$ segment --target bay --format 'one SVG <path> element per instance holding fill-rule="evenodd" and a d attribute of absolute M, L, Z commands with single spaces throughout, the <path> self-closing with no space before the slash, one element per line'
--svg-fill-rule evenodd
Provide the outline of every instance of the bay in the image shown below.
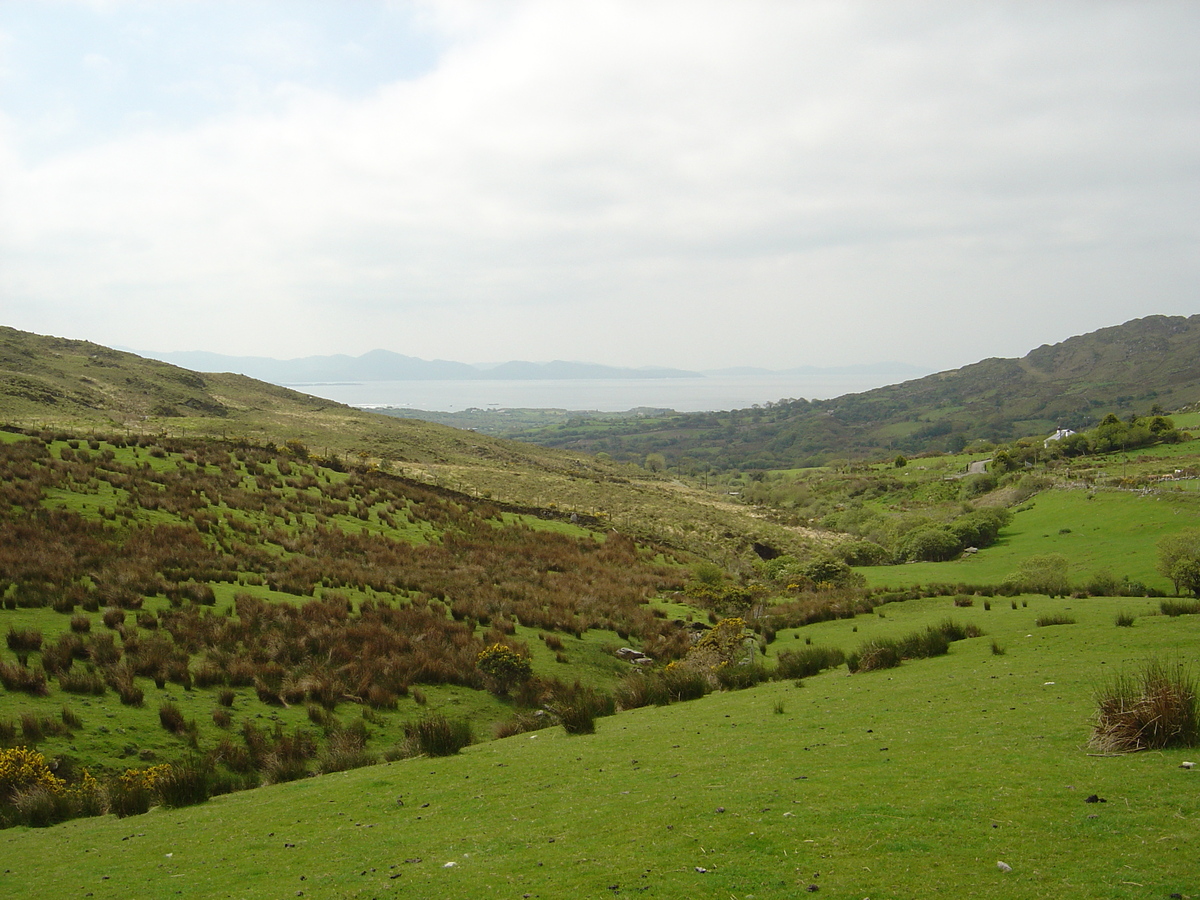
<path fill-rule="evenodd" d="M 746 408 L 784 399 L 826 399 L 869 390 L 896 382 L 896 377 L 878 373 L 757 377 L 717 377 L 640 379 L 379 381 L 349 383 L 291 384 L 285 386 L 319 397 L 363 408 L 389 407 L 454 413 L 470 408 L 511 408 L 585 410 L 618 412 L 639 408 L 672 409 L 683 413 Z"/>

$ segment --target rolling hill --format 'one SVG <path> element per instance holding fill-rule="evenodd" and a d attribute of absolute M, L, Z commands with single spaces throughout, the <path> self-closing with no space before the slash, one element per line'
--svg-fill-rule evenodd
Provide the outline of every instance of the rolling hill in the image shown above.
<path fill-rule="evenodd" d="M 1038 348 L 1019 359 L 990 358 L 958 369 L 831 400 L 786 400 L 756 408 L 724 412 L 632 417 L 574 418 L 549 427 L 508 432 L 506 436 L 554 447 L 606 452 L 618 459 L 637 459 L 660 452 L 670 465 L 681 461 L 727 469 L 789 468 L 821 464 L 831 459 L 882 458 L 889 454 L 960 450 L 974 440 L 1005 441 L 1067 427 L 1077 430 L 1094 424 L 1108 412 L 1144 414 L 1156 405 L 1170 411 L 1200 402 L 1200 315 L 1187 317 L 1150 316 Z"/>

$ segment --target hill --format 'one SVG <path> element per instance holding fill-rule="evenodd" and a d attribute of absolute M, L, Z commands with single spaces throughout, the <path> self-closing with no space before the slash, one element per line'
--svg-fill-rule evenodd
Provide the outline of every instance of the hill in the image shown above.
<path fill-rule="evenodd" d="M 1154 407 L 1177 409 L 1200 401 L 1200 317 L 1151 316 L 1037 348 L 1020 359 L 989 359 L 951 371 L 830 400 L 785 400 L 755 408 L 716 413 L 626 417 L 572 418 L 549 427 L 507 432 L 507 436 L 548 446 L 610 453 L 616 459 L 639 460 L 651 453 L 661 453 L 669 465 L 712 466 L 722 469 L 763 469 L 818 465 L 832 459 L 881 458 L 887 454 L 961 450 L 975 440 L 1006 441 L 1033 434 L 1047 434 L 1062 426 L 1077 430 L 1095 424 L 1105 413 L 1144 414 Z"/>
<path fill-rule="evenodd" d="M 777 524 L 715 492 L 705 492 L 641 469 L 615 464 L 578 452 L 543 448 L 411 419 L 400 419 L 367 412 L 239 375 L 199 373 L 91 343 L 36 335 L 0 327 L 0 422 L 38 429 L 109 433 L 131 436 L 219 437 L 279 446 L 298 441 L 316 457 L 340 459 L 355 466 L 373 466 L 433 486 L 559 518 L 587 516 L 635 536 L 717 559 L 756 559 L 755 546 L 801 553 L 821 540 L 811 530 Z"/>

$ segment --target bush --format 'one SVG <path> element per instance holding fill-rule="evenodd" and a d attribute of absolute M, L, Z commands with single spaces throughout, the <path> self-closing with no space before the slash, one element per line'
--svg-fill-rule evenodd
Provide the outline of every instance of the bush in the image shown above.
<path fill-rule="evenodd" d="M 727 690 L 739 690 L 754 686 L 768 679 L 770 675 L 764 665 L 759 663 L 729 664 L 718 667 L 715 671 L 716 678 L 721 687 Z"/>
<path fill-rule="evenodd" d="M 120 817 L 146 813 L 158 799 L 156 787 L 158 780 L 166 774 L 170 767 L 166 765 L 159 765 L 144 769 L 128 769 L 111 783 L 108 790 L 110 811 Z"/>
<path fill-rule="evenodd" d="M 378 759 L 366 749 L 366 734 L 362 728 L 349 728 L 336 731 L 329 736 L 325 747 L 318 758 L 318 771 L 322 773 L 345 771 L 375 764 Z"/>
<path fill-rule="evenodd" d="M 846 662 L 850 672 L 863 672 L 896 667 L 900 665 L 901 659 L 899 649 L 894 641 L 882 639 L 876 639 L 865 643 L 857 650 L 848 655 Z"/>
<path fill-rule="evenodd" d="M 41 649 L 43 641 L 42 632 L 30 628 L 16 629 L 10 626 L 6 638 L 7 647 L 15 653 L 37 652 Z"/>
<path fill-rule="evenodd" d="M 1119 674 L 1098 691 L 1096 721 L 1090 741 L 1092 748 L 1104 753 L 1124 752 L 1171 747 L 1192 747 L 1200 743 L 1200 721 L 1197 714 L 1196 682 L 1190 671 L 1181 664 L 1151 659 L 1134 675 Z"/>
<path fill-rule="evenodd" d="M 72 670 L 60 673 L 58 677 L 59 686 L 64 691 L 69 693 L 88 694 L 99 696 L 104 694 L 106 690 L 106 684 L 101 674 L 93 670 L 88 671 Z"/>
<path fill-rule="evenodd" d="M 493 693 L 502 696 L 506 695 L 511 688 L 529 679 L 532 675 L 532 667 L 530 661 L 505 644 L 494 643 L 478 654 L 476 665 L 486 678 Z"/>
<path fill-rule="evenodd" d="M 190 759 L 172 765 L 156 780 L 155 785 L 159 799 L 165 807 L 181 807 L 195 805 L 207 801 L 211 795 L 210 785 L 212 770 L 210 765 L 200 759 Z"/>
<path fill-rule="evenodd" d="M 519 714 L 510 719 L 496 723 L 493 727 L 493 736 L 498 739 L 512 736 L 549 727 L 553 724 L 553 718 L 543 710 L 537 710 Z"/>
<path fill-rule="evenodd" d="M 973 607 L 974 601 L 971 596 L 964 594 L 959 594 L 954 597 L 954 606 L 964 608 Z"/>
<path fill-rule="evenodd" d="M 1160 609 L 1163 615 L 1174 617 L 1182 615 L 1187 615 L 1200 614 L 1200 600 L 1162 600 L 1160 603 Z"/>
<path fill-rule="evenodd" d="M 949 650 L 949 639 L 941 630 L 933 627 L 928 627 L 922 631 L 914 632 L 901 639 L 897 644 L 901 659 L 917 659 L 945 655 Z"/>
<path fill-rule="evenodd" d="M 842 665 L 845 661 L 845 655 L 840 649 L 815 646 L 807 646 L 796 651 L 782 651 L 778 656 L 774 676 L 775 680 L 788 680 L 814 676 L 824 670 Z"/>
<path fill-rule="evenodd" d="M 457 754 L 461 749 L 473 743 L 473 736 L 470 723 L 460 720 L 451 721 L 442 715 L 429 715 L 415 722 L 406 723 L 404 727 L 406 748 L 413 752 L 408 755 L 445 756 Z"/>
<path fill-rule="evenodd" d="M 46 676 L 43 670 L 27 668 L 21 665 L 7 662 L 0 662 L 0 681 L 7 690 L 15 692 L 24 692 L 34 696 L 45 696 L 48 692 Z"/>
<path fill-rule="evenodd" d="M 556 710 L 560 721 L 567 734 L 577 735 L 582 734 L 591 734 L 595 732 L 595 718 L 588 706 L 582 705 L 567 705 Z"/>
<path fill-rule="evenodd" d="M 1128 612 L 1122 611 L 1117 613 L 1115 620 L 1116 627 L 1132 627 L 1134 623 L 1135 619 L 1134 615 Z"/>
<path fill-rule="evenodd" d="M 188 725 L 181 710 L 173 704 L 167 703 L 161 706 L 159 712 L 160 723 L 164 729 L 174 734 L 181 734 L 188 731 Z"/>

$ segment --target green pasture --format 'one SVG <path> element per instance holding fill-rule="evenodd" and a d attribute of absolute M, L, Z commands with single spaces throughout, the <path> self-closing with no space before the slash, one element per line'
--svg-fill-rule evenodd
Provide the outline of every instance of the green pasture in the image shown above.
<path fill-rule="evenodd" d="M 852 649 L 868 636 L 902 634 L 949 617 L 982 625 L 985 636 L 955 643 L 946 657 L 905 663 L 899 669 L 848 676 L 844 667 L 796 684 L 781 682 L 667 707 L 636 710 L 599 721 L 596 735 L 569 737 L 558 728 L 474 746 L 453 758 L 408 760 L 217 798 L 202 806 L 132 817 L 77 820 L 43 830 L 0 831 L 0 891 L 5 896 L 135 898 L 606 897 L 792 898 L 813 891 L 831 897 L 1148 898 L 1200 894 L 1194 843 L 1200 812 L 1200 773 L 1180 767 L 1190 750 L 1107 757 L 1089 755 L 1086 745 L 1096 685 L 1156 654 L 1193 658 L 1200 643 L 1200 617 L 1148 616 L 1155 604 L 1141 599 L 1054 600 L 1029 596 L 1015 611 L 1007 601 L 961 609 L 945 597 L 888 605 L 878 614 L 801 628 L 816 643 Z M 1068 612 L 1078 624 L 1038 628 L 1034 619 L 1046 612 Z M 1130 629 L 1112 624 L 1120 609 L 1140 615 Z M 771 653 L 798 642 L 783 634 Z"/>
<path fill-rule="evenodd" d="M 1171 583 L 1155 571 L 1159 538 L 1183 528 L 1200 526 L 1200 506 L 1194 493 L 1167 491 L 1147 493 L 1121 490 L 1052 489 L 1041 492 L 1016 509 L 1011 524 L 1003 530 L 997 543 L 969 557 L 941 563 L 922 562 L 896 566 L 859 567 L 871 586 L 897 587 L 934 582 L 948 583 L 995 584 L 1017 570 L 1021 561 L 1032 555 L 1056 553 L 1066 556 L 1070 564 L 1069 576 L 1074 584 L 1081 584 L 1090 576 L 1104 571 L 1166 591 L 1173 589 Z"/>

